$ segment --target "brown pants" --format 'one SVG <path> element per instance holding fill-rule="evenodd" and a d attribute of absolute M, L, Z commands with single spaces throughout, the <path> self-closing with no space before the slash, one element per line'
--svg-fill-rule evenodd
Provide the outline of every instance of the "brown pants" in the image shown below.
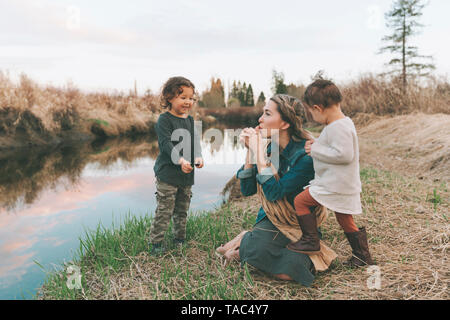
<path fill-rule="evenodd" d="M 296 213 L 298 216 L 305 215 L 311 213 L 310 207 L 314 207 L 320 205 L 310 194 L 309 187 L 302 192 L 295 197 L 294 202 Z M 350 232 L 355 232 L 359 231 L 359 230 L 355 223 L 351 214 L 346 214 L 335 212 L 336 219 L 345 232 L 349 233 Z"/>

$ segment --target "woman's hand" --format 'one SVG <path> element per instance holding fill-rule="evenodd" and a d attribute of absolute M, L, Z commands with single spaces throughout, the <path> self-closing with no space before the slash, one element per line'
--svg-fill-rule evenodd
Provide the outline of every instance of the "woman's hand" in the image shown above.
<path fill-rule="evenodd" d="M 263 146 L 261 134 L 260 135 L 259 129 L 256 129 L 250 128 L 254 130 L 252 131 L 250 132 L 248 138 L 248 146 L 249 150 L 255 155 L 258 155 L 258 152 L 261 152 Z"/>
<path fill-rule="evenodd" d="M 181 166 L 181 170 L 185 173 L 187 174 L 191 172 L 193 169 L 189 161 L 185 160 L 184 158 L 180 158 L 179 163 Z"/>
<path fill-rule="evenodd" d="M 305 144 L 305 151 L 309 156 L 311 152 L 311 146 L 314 142 L 314 139 L 309 139 L 311 140 L 307 140 Z"/>
<path fill-rule="evenodd" d="M 248 148 L 249 148 L 249 138 L 251 134 L 255 133 L 255 129 L 253 128 L 244 128 L 241 133 L 239 137 L 239 141 L 244 144 L 245 147 Z"/>

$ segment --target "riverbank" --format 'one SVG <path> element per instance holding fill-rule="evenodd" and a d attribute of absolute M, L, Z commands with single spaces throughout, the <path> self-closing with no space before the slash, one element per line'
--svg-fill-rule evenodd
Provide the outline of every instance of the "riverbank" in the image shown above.
<path fill-rule="evenodd" d="M 405 134 L 400 135 L 412 153 L 410 157 L 420 164 L 426 162 L 428 155 L 420 152 L 421 148 L 437 148 L 434 153 L 443 149 L 440 162 L 413 173 L 415 167 L 401 166 L 390 158 L 396 156 L 400 142 L 382 138 L 394 129 L 387 118 L 366 118 L 358 128 L 360 132 L 362 199 L 364 212 L 356 218 L 356 224 L 367 227 L 370 250 L 376 261 L 381 282 L 379 287 L 368 286 L 368 279 L 375 273 L 369 273 L 367 268 L 350 269 L 341 264 L 352 254 L 349 246 L 332 213 L 322 228 L 324 239 L 338 254 L 338 258 L 327 272 L 318 274 L 311 288 L 307 288 L 294 283 L 276 280 L 250 266 L 243 269 L 236 263 L 224 268 L 214 253 L 215 248 L 231 239 L 244 229 L 249 230 L 255 220 L 259 204 L 255 196 L 244 198 L 240 196 L 236 182 L 232 180 L 229 185 L 232 200 L 218 209 L 189 216 L 187 224 L 187 246 L 181 250 L 173 248 L 164 256 L 158 258 L 148 255 L 147 240 L 152 220 L 147 217 L 130 217 L 109 229 L 99 227 L 80 238 L 80 249 L 71 263 L 81 269 L 81 289 L 69 289 L 67 285 L 69 264 L 49 273 L 46 281 L 36 298 L 41 299 L 442 299 L 449 300 L 448 285 L 449 264 L 447 252 L 450 231 L 448 220 L 449 199 L 448 180 L 441 174 L 448 163 L 447 144 L 450 138 L 447 127 L 448 115 L 440 116 L 438 123 L 425 114 L 412 115 L 421 123 L 427 123 L 427 128 L 433 132 L 445 132 L 439 136 L 435 133 L 426 138 L 422 132 L 423 143 L 415 144 L 408 136 L 418 133 L 412 129 L 415 123 L 407 118 L 396 119 Z M 169 230 L 164 241 L 171 247 L 171 234 Z"/>
<path fill-rule="evenodd" d="M 23 74 L 16 84 L 5 74 L 0 71 L 0 149 L 9 149 L 36 146 L 57 145 L 62 143 L 93 140 L 98 138 L 126 136 L 152 133 L 158 116 L 157 97 L 150 94 L 139 96 L 135 93 L 131 92 L 127 94 L 119 92 L 111 93 L 84 93 L 70 84 L 61 88 L 50 86 L 41 86 Z"/>

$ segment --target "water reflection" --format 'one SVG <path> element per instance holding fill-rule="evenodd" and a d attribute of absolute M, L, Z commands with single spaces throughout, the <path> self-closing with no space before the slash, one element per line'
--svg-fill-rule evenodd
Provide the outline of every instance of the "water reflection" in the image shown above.
<path fill-rule="evenodd" d="M 153 165 L 159 151 L 157 141 L 154 137 L 143 137 L 134 140 L 122 139 L 94 142 L 90 144 L 77 144 L 48 149 L 35 149 L 12 153 L 3 153 L 0 157 L 0 299 L 11 299 L 31 296 L 42 283 L 45 275 L 33 261 L 38 261 L 47 268 L 72 259 L 74 249 L 78 247 L 78 237 L 84 233 L 85 228 L 91 229 L 96 227 L 100 221 L 105 228 L 128 213 L 135 215 L 153 214 L 156 206 Z M 223 129 L 224 141 L 220 147 L 207 139 L 202 140 L 203 155 L 205 159 L 205 167 L 196 171 L 191 210 L 195 211 L 213 208 L 221 202 L 220 191 L 244 160 L 245 151 L 235 138 L 229 136 Z"/>

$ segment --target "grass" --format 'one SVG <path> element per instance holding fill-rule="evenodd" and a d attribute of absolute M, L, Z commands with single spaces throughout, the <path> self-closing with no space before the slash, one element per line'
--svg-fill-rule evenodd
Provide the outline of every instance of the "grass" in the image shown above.
<path fill-rule="evenodd" d="M 234 235 L 229 224 L 238 223 L 237 228 L 244 226 L 228 205 L 214 213 L 206 212 L 189 216 L 187 223 L 187 240 L 190 245 L 177 250 L 172 244 L 171 226 L 170 226 L 163 244 L 172 250 L 162 257 L 153 257 L 148 254 L 148 237 L 152 221 L 148 216 L 137 217 L 128 215 L 121 224 L 107 229 L 99 225 L 95 230 L 87 231 L 83 238 L 80 238 L 80 246 L 73 263 L 81 269 L 82 289 L 69 290 L 67 284 L 68 275 L 65 269 L 69 264 L 61 270 L 49 274 L 43 289 L 43 295 L 39 298 L 62 299 L 93 299 L 124 298 L 122 294 L 130 294 L 129 289 L 135 294 L 143 294 L 147 299 L 239 299 L 244 295 L 251 275 L 242 274 L 238 267 L 234 267 L 230 276 L 229 269 L 223 268 L 214 253 L 214 249 L 222 243 L 229 241 Z M 134 281 L 144 281 L 135 287 L 128 283 L 126 277 L 132 277 Z M 197 259 L 190 256 L 196 252 Z M 250 228 L 249 224 L 244 224 L 245 228 Z M 153 271 L 143 273 L 143 269 Z"/>
<path fill-rule="evenodd" d="M 321 229 L 325 240 L 339 255 L 329 271 L 317 275 L 312 287 L 308 288 L 292 282 L 280 281 L 247 265 L 243 269 L 238 262 L 224 268 L 214 253 L 215 248 L 231 239 L 243 229 L 250 230 L 260 206 L 256 197 L 237 199 L 215 210 L 189 215 L 187 223 L 187 246 L 180 249 L 173 248 L 171 229 L 166 233 L 165 244 L 171 249 L 162 257 L 149 256 L 147 241 L 152 221 L 149 216 L 135 217 L 130 215 L 118 225 L 111 228 L 98 227 L 86 233 L 80 241 L 79 252 L 73 263 L 81 268 L 82 290 L 69 290 L 66 283 L 67 275 L 64 269 L 49 274 L 37 298 L 42 299 L 270 299 L 449 299 L 448 285 L 449 263 L 446 253 L 449 237 L 449 225 L 445 215 L 448 211 L 448 189 L 446 183 L 424 180 L 364 165 L 361 169 L 363 214 L 356 218 L 357 225 L 367 227 L 370 250 L 380 269 L 381 289 L 369 289 L 366 283 L 371 274 L 367 268 L 351 269 L 342 264 L 350 254 L 350 248 L 332 213 Z"/>

